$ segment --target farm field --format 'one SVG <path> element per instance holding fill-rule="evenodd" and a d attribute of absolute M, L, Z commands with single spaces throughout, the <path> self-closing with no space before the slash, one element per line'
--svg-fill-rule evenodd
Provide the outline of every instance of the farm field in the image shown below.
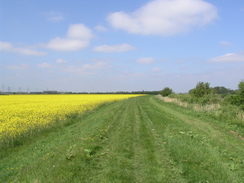
<path fill-rule="evenodd" d="M 79 95 L 74 95 L 0 95 L 0 147 L 9 146 L 14 146 L 21 140 L 26 137 L 28 137 L 52 126 L 62 125 L 62 123 L 68 116 L 76 113 L 80 113 L 85 111 L 90 110 L 102 104 L 117 101 L 128 98 L 138 96 L 140 95 L 120 95 L 122 94 L 114 95 L 101 95 L 87 94 Z"/>
<path fill-rule="evenodd" d="M 34 137 L 29 141 L 27 140 L 23 143 L 13 148 L 5 149 L 0 151 L 0 182 L 59 182 L 115 182 L 134 183 L 142 182 L 153 183 L 158 182 L 162 183 L 175 182 L 202 182 L 237 183 L 244 182 L 244 135 L 238 133 L 235 127 L 204 115 L 204 113 L 191 111 L 171 103 L 165 103 L 156 96 L 149 95 L 131 98 L 106 105 L 102 105 L 86 113 L 70 116 L 64 119 L 68 125 L 57 128 Z M 68 123 L 71 119 L 72 123 Z"/>

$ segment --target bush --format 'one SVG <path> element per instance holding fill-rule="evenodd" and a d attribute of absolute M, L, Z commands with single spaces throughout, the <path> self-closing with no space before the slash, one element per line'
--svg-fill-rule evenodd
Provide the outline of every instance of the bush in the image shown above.
<path fill-rule="evenodd" d="M 225 98 L 227 99 L 225 101 L 230 103 L 231 104 L 239 106 L 240 109 L 244 110 L 244 80 L 242 80 L 238 85 L 238 89 L 236 94 L 235 95 L 231 95 Z"/>
<path fill-rule="evenodd" d="M 167 87 L 165 87 L 161 92 L 162 97 L 163 96 L 167 96 L 173 93 L 172 89 L 171 89 Z"/>
<path fill-rule="evenodd" d="M 199 82 L 198 82 L 195 88 L 189 91 L 189 93 L 193 96 L 197 98 L 199 98 L 203 97 L 203 96 L 211 93 L 210 85 L 209 83 Z"/>

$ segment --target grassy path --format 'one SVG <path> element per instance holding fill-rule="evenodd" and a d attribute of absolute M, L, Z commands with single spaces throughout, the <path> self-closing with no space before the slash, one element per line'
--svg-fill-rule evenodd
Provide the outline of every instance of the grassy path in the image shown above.
<path fill-rule="evenodd" d="M 140 97 L 134 98 L 100 107 L 86 115 L 77 116 L 74 120 L 77 122 L 52 132 L 47 133 L 14 149 L 0 152 L 0 182 L 33 182 L 37 183 L 42 182 L 105 182 L 143 183 L 170 182 L 202 182 L 237 183 L 244 182 L 244 141 L 232 131 L 223 127 L 221 123 L 213 120 L 207 117 L 201 118 L 195 117 L 192 112 L 187 112 L 181 108 L 170 104 L 164 103 L 155 96 Z"/>

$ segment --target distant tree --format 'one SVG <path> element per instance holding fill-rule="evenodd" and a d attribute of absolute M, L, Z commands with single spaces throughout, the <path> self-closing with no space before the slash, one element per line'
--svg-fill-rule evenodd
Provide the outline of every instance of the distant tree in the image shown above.
<path fill-rule="evenodd" d="M 213 88 L 212 87 L 213 92 L 217 94 L 225 95 L 229 94 L 233 94 L 236 92 L 233 90 L 229 89 L 222 86 L 220 87 L 221 86 L 217 86 Z"/>
<path fill-rule="evenodd" d="M 221 86 L 218 86 L 211 88 L 213 93 L 216 94 L 218 94 L 222 96 L 223 98 L 227 96 L 227 95 L 234 94 L 235 94 L 235 91 L 224 87 L 223 86 L 219 87 Z"/>
<path fill-rule="evenodd" d="M 203 96 L 211 93 L 210 84 L 211 83 L 198 82 L 195 88 L 189 91 L 189 93 L 193 96 L 197 98 L 199 98 L 203 97 Z"/>
<path fill-rule="evenodd" d="M 173 93 L 172 89 L 168 88 L 170 87 L 165 87 L 161 92 L 162 97 L 163 96 L 167 96 Z"/>

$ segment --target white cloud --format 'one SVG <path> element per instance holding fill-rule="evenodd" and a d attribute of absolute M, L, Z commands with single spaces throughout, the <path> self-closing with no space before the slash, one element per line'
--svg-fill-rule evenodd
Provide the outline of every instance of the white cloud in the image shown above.
<path fill-rule="evenodd" d="M 60 58 L 56 60 L 56 63 L 61 64 L 67 63 L 66 62 L 66 61 Z"/>
<path fill-rule="evenodd" d="M 3 51 L 12 52 L 20 54 L 29 56 L 32 55 L 40 56 L 43 55 L 47 55 L 47 53 L 46 52 L 42 52 L 38 51 L 28 48 L 24 48 L 13 46 L 11 43 L 7 42 L 0 42 L 0 51 Z"/>
<path fill-rule="evenodd" d="M 58 51 L 75 51 L 86 48 L 88 46 L 89 46 L 90 41 L 93 37 L 92 31 L 84 25 L 82 24 L 72 24 L 74 25 L 70 25 L 67 33 L 67 37 L 65 38 L 60 38 L 58 37 L 51 40 L 49 42 L 46 46 L 46 48 Z"/>
<path fill-rule="evenodd" d="M 191 30 L 193 27 L 202 26 L 210 23 L 217 18 L 217 11 L 215 7 L 209 3 L 202 0 L 153 0 L 140 8 L 131 13 L 120 12 L 116 12 L 109 15 L 107 19 L 110 24 L 115 28 L 124 30 L 130 33 L 145 35 L 156 35 L 169 36 L 174 35 Z"/>
<path fill-rule="evenodd" d="M 152 68 L 153 73 L 154 72 L 158 72 L 162 70 L 158 67 L 154 67 L 156 68 Z"/>
<path fill-rule="evenodd" d="M 68 30 L 67 37 L 71 39 L 78 39 L 85 40 L 89 40 L 94 37 L 93 36 L 92 31 L 84 25 L 82 24 L 74 24 L 70 25 Z"/>
<path fill-rule="evenodd" d="M 82 65 L 82 67 L 80 68 L 85 69 L 90 69 L 95 70 L 102 69 L 108 64 L 105 62 L 96 62 L 98 63 L 90 64 L 86 64 Z"/>
<path fill-rule="evenodd" d="M 37 65 L 38 67 L 43 68 L 49 68 L 54 67 L 50 64 L 45 62 L 43 63 L 41 63 Z"/>
<path fill-rule="evenodd" d="M 57 22 L 64 20 L 64 17 L 62 13 L 53 11 L 51 11 L 46 14 L 47 18 L 48 21 Z"/>
<path fill-rule="evenodd" d="M 136 49 L 136 48 L 128 44 L 121 44 L 119 45 L 104 45 L 98 46 L 93 49 L 93 51 L 98 52 L 103 52 L 107 53 L 116 52 L 124 52 Z"/>
<path fill-rule="evenodd" d="M 21 64 L 19 65 L 10 65 L 6 66 L 7 69 L 16 70 L 25 70 L 29 68 L 29 65 L 27 64 Z"/>
<path fill-rule="evenodd" d="M 215 57 L 211 59 L 210 58 L 210 62 L 244 62 L 244 54 L 229 53 L 221 56 Z"/>
<path fill-rule="evenodd" d="M 137 63 L 144 64 L 150 64 L 155 61 L 155 59 L 151 57 L 147 57 L 149 58 L 139 58 L 137 61 Z"/>
<path fill-rule="evenodd" d="M 58 51 L 75 51 L 85 48 L 89 45 L 89 41 L 85 40 L 81 40 L 65 38 L 66 39 L 60 38 L 54 38 L 56 39 L 52 39 L 47 45 L 47 48 L 50 49 Z"/>
<path fill-rule="evenodd" d="M 227 47 L 232 46 L 232 43 L 231 43 L 227 41 L 222 41 L 221 40 L 220 45 L 223 46 Z"/>
<path fill-rule="evenodd" d="M 106 27 L 99 25 L 95 27 L 96 30 L 100 32 L 107 32 L 108 30 Z"/>
<path fill-rule="evenodd" d="M 78 66 L 70 65 L 64 68 L 63 67 L 63 71 L 68 72 L 81 74 L 90 75 L 96 74 L 98 70 L 102 70 L 111 66 L 106 62 L 97 62 L 95 63 L 89 64 L 85 64 Z"/>

